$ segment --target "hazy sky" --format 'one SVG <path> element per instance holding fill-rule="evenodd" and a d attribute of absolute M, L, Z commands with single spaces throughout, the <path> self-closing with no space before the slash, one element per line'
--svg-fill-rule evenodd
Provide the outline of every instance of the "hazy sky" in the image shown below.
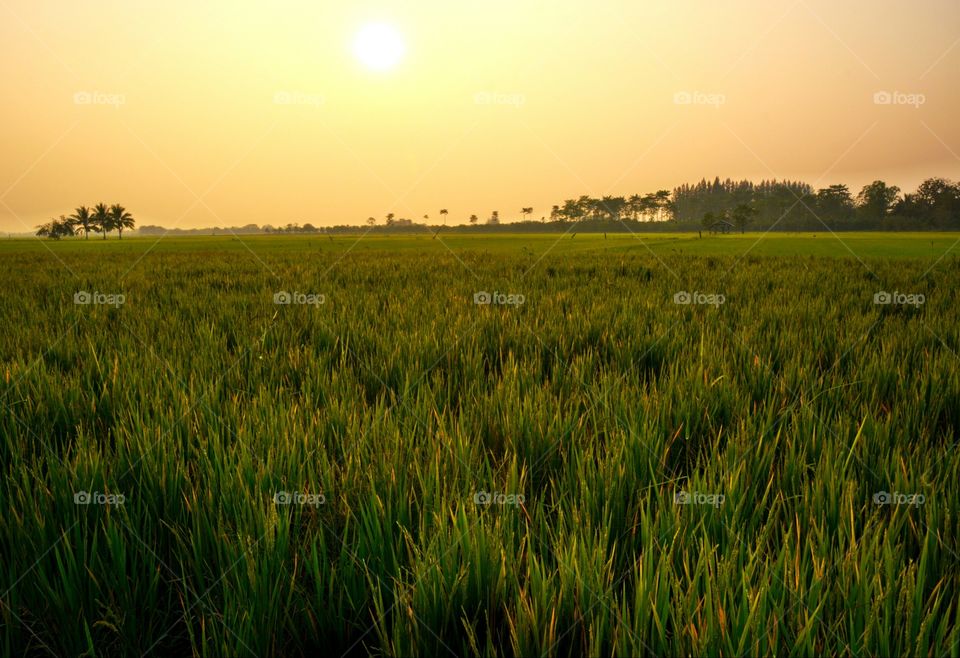
<path fill-rule="evenodd" d="M 926 176 L 960 177 L 960 1 L 689 1 L 521 0 L 385 2 L 91 1 L 0 0 L 0 230 L 19 232 L 82 204 L 121 202 L 143 223 L 186 227 L 298 222 L 322 225 L 363 222 L 369 215 L 437 219 L 439 207 L 449 208 L 451 224 L 498 209 L 505 220 L 517 219 L 521 206 L 533 206 L 536 219 L 567 197 L 641 193 L 717 175 L 734 178 L 800 177 L 818 187 L 844 181 L 855 191 L 877 177 L 911 190 Z M 392 25 L 405 42 L 406 56 L 390 71 L 371 71 L 351 50 L 356 33 L 371 22 Z"/>

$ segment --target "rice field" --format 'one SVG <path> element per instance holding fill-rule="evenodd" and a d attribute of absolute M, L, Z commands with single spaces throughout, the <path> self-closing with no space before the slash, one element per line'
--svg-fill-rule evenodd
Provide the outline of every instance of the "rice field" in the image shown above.
<path fill-rule="evenodd" d="M 200 238 L 46 243 L 0 240 L 2 332 L 0 336 L 0 654 L 14 656 L 309 656 L 337 656 L 960 655 L 960 261 L 951 249 L 960 235 L 872 235 L 860 237 L 732 236 L 699 240 L 688 236 L 466 236 L 391 238 Z"/>

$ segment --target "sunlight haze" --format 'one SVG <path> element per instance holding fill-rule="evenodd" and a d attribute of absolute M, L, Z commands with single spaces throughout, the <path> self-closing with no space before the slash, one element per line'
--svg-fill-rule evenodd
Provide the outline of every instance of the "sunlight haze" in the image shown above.
<path fill-rule="evenodd" d="M 320 226 L 361 222 L 388 214 L 439 222 L 438 209 L 448 207 L 450 224 L 498 210 L 505 221 L 517 221 L 521 206 L 532 206 L 534 220 L 548 214 L 551 205 L 576 196 L 643 193 L 713 177 L 801 179 L 817 187 L 846 182 L 854 192 L 877 177 L 911 191 L 924 177 L 960 177 L 959 3 L 880 2 L 522 2 L 453 3 L 434 1 L 397 3 L 219 2 L 56 3 L 0 0 L 0 95 L 0 231 L 21 232 L 79 205 L 121 201 L 140 224 L 186 227 L 307 222 Z M 368 26 L 386 26 L 386 43 L 366 45 L 361 57 L 355 39 Z"/>

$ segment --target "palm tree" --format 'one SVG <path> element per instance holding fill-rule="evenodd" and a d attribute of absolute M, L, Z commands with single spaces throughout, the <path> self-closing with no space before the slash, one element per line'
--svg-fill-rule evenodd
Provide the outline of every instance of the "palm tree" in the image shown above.
<path fill-rule="evenodd" d="M 112 226 L 110 213 L 108 207 L 103 203 L 98 203 L 93 210 L 93 220 L 95 229 L 101 231 L 103 235 L 103 239 L 106 240 L 106 233 L 113 228 Z"/>
<path fill-rule="evenodd" d="M 521 209 L 521 214 L 526 217 L 530 217 L 528 216 L 533 213 L 533 208 L 531 207 L 525 207 Z"/>
<path fill-rule="evenodd" d="M 122 206 L 118 204 L 114 204 L 109 208 L 110 226 L 118 230 L 118 239 L 122 239 L 122 231 L 126 228 L 133 229 L 135 224 L 133 216 Z"/>
<path fill-rule="evenodd" d="M 446 217 L 448 214 L 448 210 L 444 208 L 439 211 L 439 213 L 444 219 L 444 226 L 446 223 Z"/>
<path fill-rule="evenodd" d="M 469 218 L 470 225 L 471 224 L 476 224 L 478 220 L 478 216 L 475 214 L 471 214 Z"/>
<path fill-rule="evenodd" d="M 89 239 L 89 231 L 96 228 L 90 209 L 85 206 L 80 206 L 75 210 L 74 214 L 69 217 L 69 220 L 76 226 L 82 227 L 85 234 L 85 239 Z"/>

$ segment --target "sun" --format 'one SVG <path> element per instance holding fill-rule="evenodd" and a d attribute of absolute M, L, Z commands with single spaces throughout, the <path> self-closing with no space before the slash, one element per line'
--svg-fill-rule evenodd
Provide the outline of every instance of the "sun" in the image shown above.
<path fill-rule="evenodd" d="M 364 26 L 357 32 L 353 44 L 353 52 L 356 58 L 367 68 L 376 71 L 388 71 L 392 69 L 399 63 L 406 51 L 405 43 L 401 34 L 391 25 L 383 23 L 372 23 Z"/>

